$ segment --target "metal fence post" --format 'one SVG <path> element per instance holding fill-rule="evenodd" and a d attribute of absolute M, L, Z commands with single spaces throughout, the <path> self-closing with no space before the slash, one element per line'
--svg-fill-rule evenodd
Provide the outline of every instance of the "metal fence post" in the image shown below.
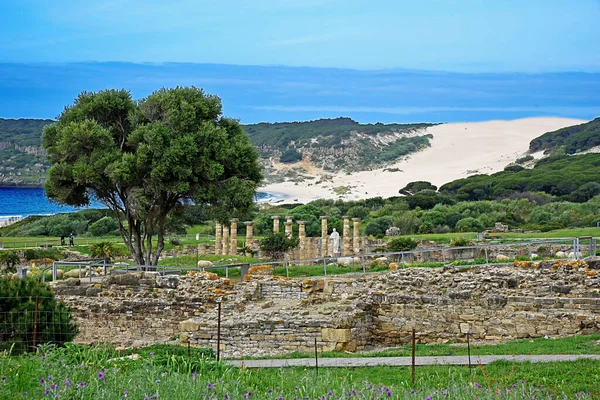
<path fill-rule="evenodd" d="M 39 298 L 40 297 L 36 296 L 35 309 L 34 318 L 34 322 L 33 343 L 33 348 L 36 348 L 37 344 L 38 323 L 39 305 Z"/>
<path fill-rule="evenodd" d="M 286 271 L 286 277 L 290 278 L 289 277 L 289 261 L 286 261 L 285 265 Z"/>
<path fill-rule="evenodd" d="M 220 351 L 221 331 L 221 301 L 219 301 L 218 304 L 218 310 L 217 331 L 217 362 L 221 361 L 220 360 Z"/>
<path fill-rule="evenodd" d="M 488 247 L 486 245 L 484 248 L 485 253 L 486 265 L 489 265 L 488 251 Z"/>
<path fill-rule="evenodd" d="M 323 258 L 324 274 L 326 277 L 327 273 L 326 258 Z"/>
<path fill-rule="evenodd" d="M 366 273 L 365 259 L 364 255 L 361 255 L 361 264 L 363 272 L 363 274 Z"/>
<path fill-rule="evenodd" d="M 416 343 L 416 337 L 415 328 L 413 328 L 412 333 L 412 351 L 411 374 L 412 386 L 414 389 L 415 381 L 415 363 Z"/>

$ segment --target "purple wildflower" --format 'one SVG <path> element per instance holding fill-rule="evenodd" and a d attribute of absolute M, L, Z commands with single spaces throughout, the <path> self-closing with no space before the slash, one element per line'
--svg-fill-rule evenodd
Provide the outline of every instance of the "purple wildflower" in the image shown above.
<path fill-rule="evenodd" d="M 45 389 L 44 392 L 45 395 L 47 395 L 51 392 L 49 390 Z"/>
<path fill-rule="evenodd" d="M 99 380 L 104 381 L 105 379 L 104 374 L 103 372 L 99 372 L 97 375 Z"/>
<path fill-rule="evenodd" d="M 58 389 L 58 385 L 52 384 L 50 387 L 51 390 L 55 390 Z"/>
<path fill-rule="evenodd" d="M 331 397 L 333 396 L 333 392 L 331 389 L 328 393 L 328 396 Z"/>
<path fill-rule="evenodd" d="M 474 385 L 476 388 L 481 389 L 482 387 L 483 386 L 478 383 L 476 382 L 475 381 Z"/>
<path fill-rule="evenodd" d="M 70 387 L 71 385 L 69 378 L 68 380 L 67 378 L 64 382 L 64 384 L 66 387 Z"/>
<path fill-rule="evenodd" d="M 79 382 L 77 385 L 77 386 L 82 388 L 85 387 L 86 383 L 85 385 L 85 382 Z"/>
<path fill-rule="evenodd" d="M 40 380 L 40 384 L 43 384 L 45 382 L 45 378 L 41 378 Z"/>
<path fill-rule="evenodd" d="M 126 396 L 127 396 L 129 392 L 127 391 L 129 390 L 124 390 L 123 394 Z"/>
<path fill-rule="evenodd" d="M 197 378 L 198 376 L 199 375 L 195 372 L 194 372 L 191 374 L 192 378 Z"/>
<path fill-rule="evenodd" d="M 6 376 L 2 376 L 1 380 L 2 378 L 2 381 L 4 381 L 8 378 Z"/>
<path fill-rule="evenodd" d="M 157 379 L 156 381 L 155 379 L 155 383 L 157 383 L 157 384 L 161 382 L 161 381 Z"/>
<path fill-rule="evenodd" d="M 270 387 L 268 390 L 268 393 L 272 393 L 273 391 L 272 387 L 271 389 Z"/>

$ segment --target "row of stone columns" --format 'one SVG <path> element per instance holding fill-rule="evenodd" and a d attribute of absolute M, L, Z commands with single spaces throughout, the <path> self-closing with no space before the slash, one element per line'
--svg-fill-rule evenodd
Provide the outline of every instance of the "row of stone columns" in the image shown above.
<path fill-rule="evenodd" d="M 215 255 L 237 255 L 237 245 L 238 241 L 237 230 L 238 218 L 231 219 L 230 227 L 229 227 L 218 222 L 215 225 L 216 229 L 215 240 Z M 254 222 L 250 221 L 245 223 L 246 227 L 246 246 L 252 248 L 253 240 L 253 230 Z"/>
<path fill-rule="evenodd" d="M 237 225 L 239 220 L 234 218 L 231 221 L 230 227 L 217 222 L 216 224 L 215 247 L 215 255 L 237 255 Z M 348 255 L 359 253 L 360 242 L 359 233 L 359 218 L 353 218 L 353 235 L 350 234 L 350 217 L 344 215 L 343 220 L 343 242 L 342 255 Z M 321 216 L 321 255 L 328 255 L 328 216 Z M 306 221 L 298 221 L 299 229 L 299 245 L 301 253 L 306 253 L 308 245 L 306 234 Z M 252 248 L 253 242 L 253 231 L 254 221 L 245 222 L 246 228 L 246 247 Z M 293 218 L 290 216 L 286 216 L 285 229 L 285 233 L 288 237 L 292 238 Z M 279 216 L 272 216 L 273 222 L 273 233 L 279 233 Z"/>

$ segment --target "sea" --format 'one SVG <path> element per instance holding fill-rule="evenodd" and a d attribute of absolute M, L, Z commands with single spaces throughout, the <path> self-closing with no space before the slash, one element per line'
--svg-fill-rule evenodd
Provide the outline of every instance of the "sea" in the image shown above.
<path fill-rule="evenodd" d="M 47 215 L 72 212 L 83 209 L 60 205 L 49 200 L 45 195 L 44 189 L 39 187 L 0 187 L 0 221 L 10 219 L 15 217 L 24 218 L 31 215 Z M 258 192 L 256 196 L 256 200 L 262 202 L 274 197 L 270 194 L 265 192 Z M 92 208 L 96 209 L 107 208 L 99 202 L 93 202 L 90 206 L 85 208 Z"/>

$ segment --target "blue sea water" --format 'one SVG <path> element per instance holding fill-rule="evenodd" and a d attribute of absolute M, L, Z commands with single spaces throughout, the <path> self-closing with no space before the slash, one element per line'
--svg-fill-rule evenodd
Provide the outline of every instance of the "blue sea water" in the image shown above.
<path fill-rule="evenodd" d="M 0 219 L 5 219 L 16 216 L 26 217 L 30 215 L 43 215 L 72 212 L 80 209 L 77 208 L 59 205 L 50 201 L 46 196 L 43 188 L 4 187 L 0 187 Z M 272 196 L 264 192 L 258 192 L 256 196 L 256 200 L 266 200 Z M 106 208 L 101 203 L 93 202 L 89 208 Z"/>
<path fill-rule="evenodd" d="M 59 205 L 50 201 L 46 196 L 43 188 L 4 187 L 0 187 L 0 219 L 5 219 L 9 217 L 19 216 L 24 217 L 31 215 L 44 215 L 77 211 L 77 208 Z M 93 202 L 89 208 L 105 208 L 101 203 Z"/>

